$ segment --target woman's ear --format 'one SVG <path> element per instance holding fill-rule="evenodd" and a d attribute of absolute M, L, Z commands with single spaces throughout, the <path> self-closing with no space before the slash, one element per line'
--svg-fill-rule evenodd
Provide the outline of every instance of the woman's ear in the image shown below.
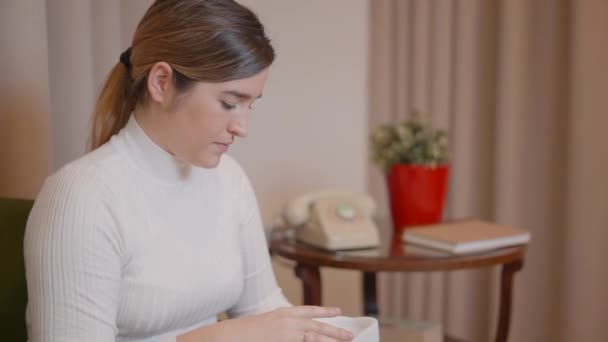
<path fill-rule="evenodd" d="M 151 67 L 147 80 L 147 88 L 150 96 L 150 100 L 163 106 L 167 106 L 171 104 L 174 91 L 173 78 L 173 70 L 170 65 L 165 62 L 157 62 Z"/>

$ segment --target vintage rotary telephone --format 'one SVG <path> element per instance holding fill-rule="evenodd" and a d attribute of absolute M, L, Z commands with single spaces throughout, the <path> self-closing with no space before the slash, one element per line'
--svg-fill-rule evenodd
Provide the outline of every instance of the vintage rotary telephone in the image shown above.
<path fill-rule="evenodd" d="M 378 230 L 372 218 L 375 211 L 375 203 L 369 195 L 346 191 L 320 191 L 298 197 L 288 202 L 285 207 L 283 215 L 290 227 L 296 227 L 295 236 L 297 240 L 328 250 L 339 250 L 377 247 L 379 243 Z"/>

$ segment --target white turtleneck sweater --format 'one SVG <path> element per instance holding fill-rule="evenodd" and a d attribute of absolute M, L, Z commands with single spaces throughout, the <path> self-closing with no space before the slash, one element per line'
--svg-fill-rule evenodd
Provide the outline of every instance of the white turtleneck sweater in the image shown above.
<path fill-rule="evenodd" d="M 275 280 L 254 193 L 246 175 L 233 159 L 225 154 L 216 169 L 204 169 L 181 163 L 152 142 L 132 117 L 124 129 L 103 146 L 64 167 L 46 180 L 28 220 L 25 238 L 25 259 L 29 298 L 27 318 L 29 342 L 107 342 L 122 341 L 159 342 L 174 341 L 175 337 L 199 327 L 215 323 L 217 314 L 226 310 L 231 317 L 251 315 L 290 305 L 285 299 Z"/>

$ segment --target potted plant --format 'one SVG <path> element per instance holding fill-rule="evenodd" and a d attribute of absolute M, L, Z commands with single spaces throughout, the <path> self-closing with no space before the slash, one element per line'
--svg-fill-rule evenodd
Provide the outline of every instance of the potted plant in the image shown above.
<path fill-rule="evenodd" d="M 371 143 L 373 160 L 385 173 L 389 193 L 390 205 L 394 228 L 394 234 L 401 236 L 403 230 L 412 225 L 436 223 L 441 219 L 447 188 L 449 165 L 449 158 L 447 144 L 447 132 L 443 130 L 435 130 L 418 114 L 414 114 L 410 119 L 392 124 L 381 125 L 375 128 L 371 136 Z"/>

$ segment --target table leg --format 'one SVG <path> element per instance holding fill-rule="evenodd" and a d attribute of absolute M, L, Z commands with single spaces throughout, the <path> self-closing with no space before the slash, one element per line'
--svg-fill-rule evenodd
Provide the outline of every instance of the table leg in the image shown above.
<path fill-rule="evenodd" d="M 321 306 L 321 281 L 319 267 L 305 264 L 298 263 L 295 269 L 295 273 L 298 278 L 302 280 L 303 286 L 303 305 L 314 305 Z"/>
<path fill-rule="evenodd" d="M 364 316 L 378 316 L 377 295 L 377 278 L 375 272 L 363 272 L 363 277 L 364 311 Z"/>
<path fill-rule="evenodd" d="M 500 297 L 499 318 L 495 342 L 506 342 L 508 337 L 509 331 L 511 311 L 513 278 L 515 273 L 523 268 L 523 263 L 522 259 L 517 261 L 503 265 L 501 274 Z"/>

